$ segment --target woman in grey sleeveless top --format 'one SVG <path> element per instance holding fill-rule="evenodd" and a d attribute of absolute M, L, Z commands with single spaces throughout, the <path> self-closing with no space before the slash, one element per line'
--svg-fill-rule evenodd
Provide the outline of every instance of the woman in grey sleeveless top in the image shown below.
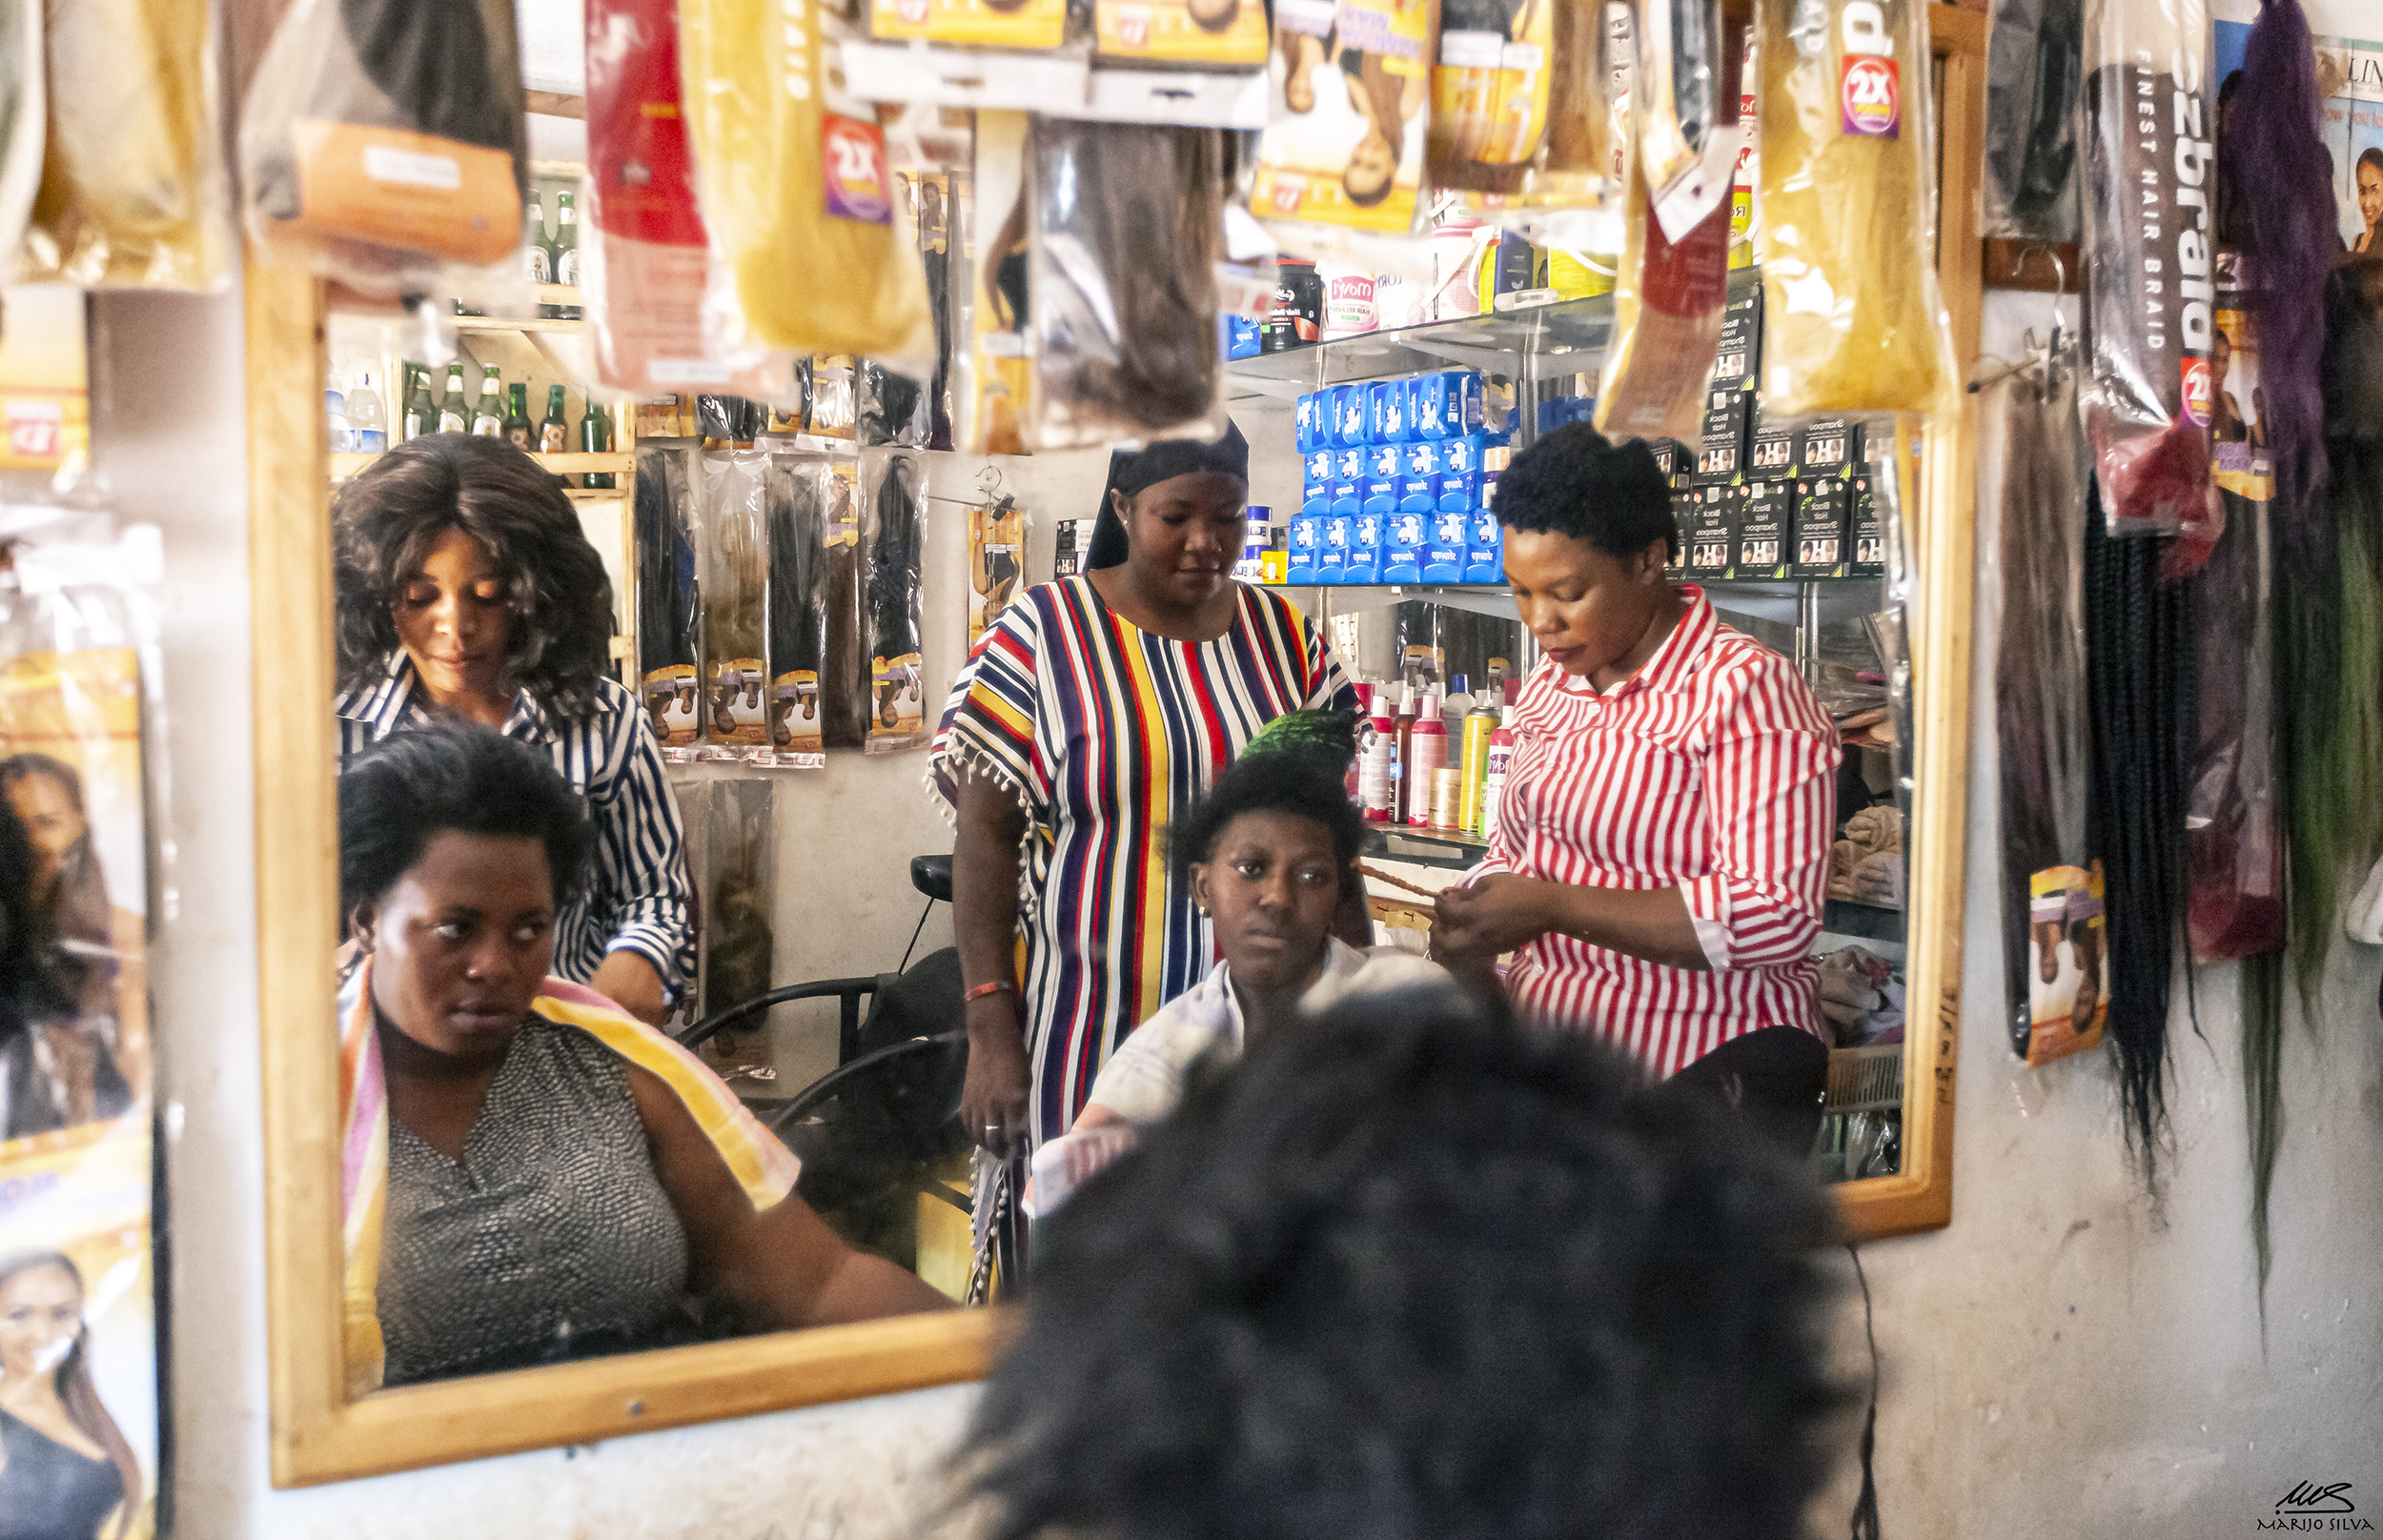
<path fill-rule="evenodd" d="M 846 1246 L 792 1190 L 793 1159 L 755 1124 L 699 1123 L 696 1106 L 735 1105 L 714 1078 L 675 1051 L 640 1045 L 653 1036 L 579 987 L 548 979 L 555 916 L 585 861 L 592 837 L 581 802 L 540 755 L 484 727 L 432 726 L 392 738 L 361 757 L 339 781 L 342 895 L 362 961 L 342 999 L 346 1012 L 367 1012 L 386 1092 L 388 1156 L 375 1307 L 381 1327 L 384 1386 L 650 1347 L 739 1329 L 775 1329 L 945 1307 L 949 1302 L 911 1273 Z"/>

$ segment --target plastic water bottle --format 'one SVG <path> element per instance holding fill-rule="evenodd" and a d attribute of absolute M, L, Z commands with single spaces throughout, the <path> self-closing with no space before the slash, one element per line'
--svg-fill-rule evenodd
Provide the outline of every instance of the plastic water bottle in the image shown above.
<path fill-rule="evenodd" d="M 352 451 L 354 444 L 351 422 L 346 415 L 345 400 L 339 390 L 327 388 L 324 393 L 327 428 L 328 448 L 330 453 L 343 453 Z"/>
<path fill-rule="evenodd" d="M 377 453 L 387 449 L 385 417 L 381 401 L 374 387 L 371 370 L 358 371 L 355 386 L 345 397 L 345 414 L 353 449 L 356 452 Z"/>

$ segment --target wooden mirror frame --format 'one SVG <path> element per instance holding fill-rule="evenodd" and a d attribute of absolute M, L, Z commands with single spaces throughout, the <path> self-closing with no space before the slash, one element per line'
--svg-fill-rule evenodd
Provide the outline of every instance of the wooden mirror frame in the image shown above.
<path fill-rule="evenodd" d="M 999 1317 L 982 1310 L 759 1336 L 388 1390 L 350 1402 L 342 1386 L 336 1036 L 334 1020 L 336 890 L 332 565 L 322 403 L 326 310 L 323 284 L 302 274 L 265 267 L 251 258 L 245 270 L 259 1004 L 262 1044 L 273 1482 L 279 1488 L 327 1482 L 981 1378 L 996 1346 Z M 1920 562 L 1913 636 L 1918 781 L 1912 870 L 1903 1172 L 1840 1187 L 1849 1232 L 1862 1240 L 1944 1225 L 1950 1219 L 1952 1115 L 1962 947 L 1973 476 L 1972 411 L 1965 395 L 1955 419 L 1930 423 L 1925 438 L 1926 517 L 1904 533 Z M 1978 172 L 1983 138 L 1986 13 L 1932 4 L 1934 50 L 1945 64 L 1940 164 L 1955 171 L 1944 190 L 1940 268 L 1965 380 L 1976 355 L 1979 306 Z"/>

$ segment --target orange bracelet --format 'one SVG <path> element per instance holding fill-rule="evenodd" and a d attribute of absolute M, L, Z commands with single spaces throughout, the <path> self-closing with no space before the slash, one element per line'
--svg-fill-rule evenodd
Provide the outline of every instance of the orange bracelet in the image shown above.
<path fill-rule="evenodd" d="M 1015 984 L 1008 980 L 991 982 L 969 988 L 964 992 L 963 1001 L 964 1004 L 971 1003 L 978 999 L 1000 993 L 1015 993 Z"/>

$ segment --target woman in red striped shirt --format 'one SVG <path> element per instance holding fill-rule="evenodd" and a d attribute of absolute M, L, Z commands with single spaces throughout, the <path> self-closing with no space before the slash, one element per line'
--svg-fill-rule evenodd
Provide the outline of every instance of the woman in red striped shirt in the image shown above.
<path fill-rule="evenodd" d="M 1826 1067 L 1811 951 L 1820 929 L 1832 831 L 1838 731 L 1790 660 L 1720 622 L 1701 589 L 1665 580 L 1678 537 L 1665 479 L 1642 441 L 1613 445 L 1583 424 L 1547 434 L 1501 476 L 1497 504 L 1517 611 L 1545 654 L 1517 697 L 1516 748 L 1489 856 L 1465 885 L 1438 900 L 1434 954 L 1456 969 L 1486 978 L 1493 958 L 1513 951 L 1503 986 L 1526 1020 L 1601 1033 L 1634 1054 L 1653 1076 L 1712 1084 L 1741 1104 L 1794 1106 L 1798 1129 L 1816 1118 Z"/>

